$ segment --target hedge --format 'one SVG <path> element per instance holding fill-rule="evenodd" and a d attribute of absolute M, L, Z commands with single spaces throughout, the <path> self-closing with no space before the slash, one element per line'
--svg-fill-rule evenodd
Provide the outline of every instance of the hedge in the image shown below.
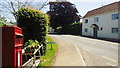
<path fill-rule="evenodd" d="M 48 32 L 48 27 L 49 19 L 48 15 L 45 14 L 39 10 L 34 9 L 30 8 L 20 8 L 17 12 L 13 13 L 17 16 L 17 26 L 22 28 L 23 30 L 24 39 L 24 43 L 27 42 L 29 41 L 27 40 L 36 40 L 42 44 L 46 44 L 45 40 L 46 38 L 46 36 Z"/>
<path fill-rule="evenodd" d="M 65 25 L 63 27 L 59 27 L 55 30 L 59 33 L 64 34 L 68 34 L 77 35 L 81 35 L 82 33 L 82 23 L 78 23 L 80 22 L 76 23 Z"/>

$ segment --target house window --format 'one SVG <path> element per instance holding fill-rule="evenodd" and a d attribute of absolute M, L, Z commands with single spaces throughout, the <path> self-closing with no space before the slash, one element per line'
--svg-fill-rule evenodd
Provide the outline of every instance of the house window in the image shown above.
<path fill-rule="evenodd" d="M 118 28 L 112 28 L 112 33 L 118 33 Z"/>
<path fill-rule="evenodd" d="M 88 29 L 86 28 L 85 27 L 84 32 L 88 32 Z"/>
<path fill-rule="evenodd" d="M 112 20 L 119 19 L 119 14 L 112 14 Z"/>
<path fill-rule="evenodd" d="M 95 17 L 94 20 L 94 22 L 99 22 L 99 17 Z"/>
<path fill-rule="evenodd" d="M 88 23 L 88 19 L 85 19 L 85 23 Z"/>

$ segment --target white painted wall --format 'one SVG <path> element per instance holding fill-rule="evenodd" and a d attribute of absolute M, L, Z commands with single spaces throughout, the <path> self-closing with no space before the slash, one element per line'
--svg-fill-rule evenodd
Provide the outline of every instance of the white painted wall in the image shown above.
<path fill-rule="evenodd" d="M 93 28 L 89 27 L 93 24 L 95 24 L 99 26 L 100 29 L 102 26 L 103 30 L 99 30 L 98 33 L 98 37 L 108 38 L 117 39 L 118 39 L 118 33 L 114 33 L 110 32 L 113 30 L 111 29 L 115 27 L 118 28 L 118 19 L 116 20 L 112 20 L 112 14 L 114 14 L 118 13 L 118 10 L 115 11 L 103 13 L 98 15 L 85 18 L 83 18 L 83 24 L 82 31 L 82 35 L 89 36 L 93 36 Z M 99 22 L 94 22 L 94 18 L 97 17 L 99 17 Z M 88 28 L 88 32 L 84 32 L 85 27 L 86 28 Z M 88 19 L 88 23 L 85 23 L 85 19 Z"/>

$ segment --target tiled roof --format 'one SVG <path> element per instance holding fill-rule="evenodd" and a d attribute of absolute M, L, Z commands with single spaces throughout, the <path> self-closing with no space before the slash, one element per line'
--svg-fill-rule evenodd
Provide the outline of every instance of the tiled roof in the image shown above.
<path fill-rule="evenodd" d="M 120 0 L 119 2 L 115 2 L 108 5 L 106 5 L 102 7 L 86 12 L 88 13 L 82 18 L 89 17 L 95 15 L 96 15 L 107 12 L 116 10 L 120 9 Z"/>

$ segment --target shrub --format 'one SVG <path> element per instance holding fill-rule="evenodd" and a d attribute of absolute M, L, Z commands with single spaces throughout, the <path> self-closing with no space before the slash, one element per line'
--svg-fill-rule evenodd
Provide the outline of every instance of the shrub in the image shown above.
<path fill-rule="evenodd" d="M 82 23 L 77 22 L 79 23 L 74 23 L 70 25 L 71 29 L 71 30 L 70 34 L 79 35 L 83 34 L 82 33 Z"/>
<path fill-rule="evenodd" d="M 28 40 L 28 42 L 26 42 L 24 46 L 34 47 L 39 46 L 39 42 L 36 40 Z"/>
<path fill-rule="evenodd" d="M 80 35 L 82 34 L 82 23 L 78 23 L 80 22 L 76 23 L 65 25 L 59 29 L 57 29 L 55 30 L 59 33 L 67 34 Z"/>
<path fill-rule="evenodd" d="M 58 33 L 61 33 L 62 27 L 58 27 L 54 30 Z"/>
<path fill-rule="evenodd" d="M 14 13 L 17 17 L 17 26 L 22 28 L 23 30 L 24 39 L 24 43 L 27 42 L 29 41 L 27 40 L 36 40 L 42 44 L 43 44 L 47 43 L 45 41 L 47 32 L 48 34 L 48 29 L 49 17 L 47 15 L 40 11 L 35 9 L 29 8 L 22 8 L 20 9 L 16 12 Z"/>

